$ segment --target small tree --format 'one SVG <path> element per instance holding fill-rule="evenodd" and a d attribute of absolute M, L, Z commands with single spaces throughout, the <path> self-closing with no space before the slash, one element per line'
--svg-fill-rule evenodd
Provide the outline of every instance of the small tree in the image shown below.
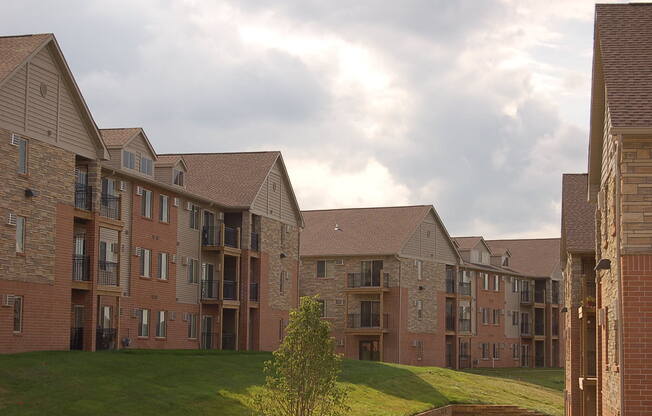
<path fill-rule="evenodd" d="M 298 310 L 291 311 L 286 337 L 278 350 L 273 353 L 273 358 L 265 363 L 266 383 L 262 391 L 255 396 L 253 406 L 257 413 L 264 416 L 338 416 L 344 414 L 349 410 L 345 403 L 347 391 L 336 383 L 341 365 L 341 357 L 334 353 L 334 344 L 330 334 L 330 324 L 321 319 L 321 306 L 316 297 L 302 297 Z"/>

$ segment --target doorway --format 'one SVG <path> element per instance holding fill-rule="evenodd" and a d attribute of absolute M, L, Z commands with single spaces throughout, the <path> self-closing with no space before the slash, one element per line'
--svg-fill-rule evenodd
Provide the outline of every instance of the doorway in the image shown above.
<path fill-rule="evenodd" d="M 379 340 L 366 340 L 364 341 L 360 341 L 359 346 L 359 360 L 380 361 Z"/>
<path fill-rule="evenodd" d="M 213 325 L 213 320 L 214 322 L 213 316 L 207 315 L 202 316 L 202 349 L 211 349 L 215 348 L 214 342 Z"/>

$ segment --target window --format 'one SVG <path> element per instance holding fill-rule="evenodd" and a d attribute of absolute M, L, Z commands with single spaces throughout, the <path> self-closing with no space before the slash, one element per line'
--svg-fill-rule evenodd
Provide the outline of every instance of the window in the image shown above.
<path fill-rule="evenodd" d="M 417 340 L 416 343 L 417 354 L 417 358 L 418 360 L 422 360 L 423 358 L 423 354 L 424 350 L 423 341 L 421 340 Z"/>
<path fill-rule="evenodd" d="M 285 281 L 287 278 L 287 271 L 282 271 L 280 275 L 279 286 L 279 290 L 280 294 L 284 294 L 285 288 Z"/>
<path fill-rule="evenodd" d="M 500 359 L 500 344 L 493 344 L 493 358 L 496 359 Z"/>
<path fill-rule="evenodd" d="M 498 275 L 494 275 L 494 291 L 500 291 L 500 276 Z"/>
<path fill-rule="evenodd" d="M 487 324 L 489 324 L 489 309 L 487 308 L 481 308 L 482 318 L 482 323 L 486 325 Z"/>
<path fill-rule="evenodd" d="M 512 292 L 517 293 L 519 290 L 519 280 L 515 277 L 513 277 L 512 286 Z"/>
<path fill-rule="evenodd" d="M 420 280 L 422 279 L 422 275 L 423 261 L 419 260 L 416 260 L 417 272 L 417 279 Z"/>
<path fill-rule="evenodd" d="M 159 220 L 162 222 L 169 222 L 169 197 L 166 195 L 160 195 L 159 200 Z"/>
<path fill-rule="evenodd" d="M 509 257 L 505 256 L 504 258 L 503 256 L 502 266 L 505 267 L 509 267 Z"/>
<path fill-rule="evenodd" d="M 318 260 L 317 263 L 317 278 L 331 278 L 335 277 L 335 268 L 336 262 L 333 260 Z"/>
<path fill-rule="evenodd" d="M 188 338 L 195 339 L 197 338 L 197 332 L 198 328 L 197 324 L 198 320 L 198 316 L 195 314 L 189 314 L 188 317 Z"/>
<path fill-rule="evenodd" d="M 198 283 L 199 277 L 199 260 L 195 259 L 188 259 L 188 282 L 191 283 Z"/>
<path fill-rule="evenodd" d="M 139 319 L 138 336 L 141 337 L 148 337 L 149 335 L 149 319 L 150 311 L 146 309 L 140 309 L 138 315 L 139 315 Z"/>
<path fill-rule="evenodd" d="M 519 325 L 519 312 L 517 311 L 512 311 L 512 325 L 517 326 Z"/>
<path fill-rule="evenodd" d="M 23 326 L 23 297 L 19 296 L 14 296 L 14 313 L 13 330 L 16 334 L 22 332 Z"/>
<path fill-rule="evenodd" d="M 500 316 L 501 310 L 495 309 L 493 311 L 493 324 L 495 325 L 499 325 L 500 323 Z"/>
<path fill-rule="evenodd" d="M 153 160 L 145 157 L 141 157 L 140 168 L 140 172 L 151 176 L 152 174 Z"/>
<path fill-rule="evenodd" d="M 141 252 L 140 268 L 140 272 L 141 276 L 146 277 L 150 277 L 151 275 L 151 250 L 143 248 Z"/>
<path fill-rule="evenodd" d="M 144 189 L 142 190 L 141 209 L 141 215 L 146 218 L 152 218 L 152 191 Z"/>
<path fill-rule="evenodd" d="M 488 273 L 480 273 L 481 277 L 482 275 L 483 283 L 483 290 L 489 290 L 489 277 Z"/>
<path fill-rule="evenodd" d="M 198 230 L 200 225 L 200 207 L 194 204 L 191 204 L 190 213 L 190 223 L 189 225 L 191 229 L 193 229 Z"/>
<path fill-rule="evenodd" d="M 173 183 L 176 185 L 180 186 L 184 186 L 184 172 L 180 170 L 174 169 L 173 172 Z"/>
<path fill-rule="evenodd" d="M 520 357 L 520 345 L 518 344 L 512 344 L 512 355 L 513 359 L 519 359 Z"/>
<path fill-rule="evenodd" d="M 25 236 L 26 222 L 26 218 L 21 216 L 16 216 L 16 243 L 15 248 L 17 253 L 25 253 Z"/>
<path fill-rule="evenodd" d="M 135 169 L 135 154 L 131 152 L 124 150 L 123 151 L 123 167 L 131 169 Z"/>
<path fill-rule="evenodd" d="M 162 252 L 158 254 L 158 261 L 159 267 L 158 278 L 162 280 L 167 280 L 168 278 L 168 254 Z"/>
<path fill-rule="evenodd" d="M 326 301 L 324 300 L 317 300 L 320 306 L 320 316 L 322 317 L 326 317 Z"/>
<path fill-rule="evenodd" d="M 27 140 L 20 138 L 16 136 L 12 136 L 14 141 L 18 147 L 18 165 L 17 172 L 20 174 L 28 174 L 28 163 L 27 148 Z"/>
<path fill-rule="evenodd" d="M 482 354 L 481 358 L 484 359 L 489 359 L 489 345 L 488 343 L 484 343 L 482 344 L 481 345 L 482 350 Z"/>
<path fill-rule="evenodd" d="M 423 301 L 421 300 L 417 300 L 417 305 L 416 303 L 417 311 L 417 319 L 421 320 L 423 316 Z"/>
<path fill-rule="evenodd" d="M 381 286 L 381 275 L 383 268 L 383 260 L 368 260 L 366 261 L 361 261 L 361 268 L 362 286 Z"/>
<path fill-rule="evenodd" d="M 163 338 L 167 337 L 166 336 L 166 312 L 164 311 L 159 311 L 157 317 L 156 333 L 156 337 Z"/>
<path fill-rule="evenodd" d="M 101 314 L 102 314 L 100 323 L 101 327 L 102 328 L 106 329 L 110 329 L 114 326 L 112 325 L 113 315 L 113 307 L 109 305 L 105 305 L 102 307 Z"/>
<path fill-rule="evenodd" d="M 278 334 L 279 336 L 279 341 L 282 341 L 283 339 L 283 334 L 284 324 L 283 319 L 280 319 L 279 322 Z"/>

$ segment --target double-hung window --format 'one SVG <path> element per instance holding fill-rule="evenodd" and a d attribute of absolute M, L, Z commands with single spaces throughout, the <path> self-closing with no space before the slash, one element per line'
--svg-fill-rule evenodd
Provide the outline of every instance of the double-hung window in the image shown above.
<path fill-rule="evenodd" d="M 134 153 L 129 151 L 123 150 L 122 157 L 123 155 L 123 167 L 131 169 L 135 169 L 135 164 L 136 158 Z"/>
<path fill-rule="evenodd" d="M 489 277 L 488 273 L 481 273 L 483 280 L 483 290 L 489 290 Z"/>
<path fill-rule="evenodd" d="M 512 291 L 513 293 L 517 293 L 519 290 L 519 282 L 518 278 L 514 277 L 513 276 L 512 287 Z"/>
<path fill-rule="evenodd" d="M 152 191 L 145 189 L 142 190 L 141 211 L 141 215 L 146 218 L 152 218 Z"/>
<path fill-rule="evenodd" d="M 482 343 L 482 359 L 489 359 L 489 344 L 487 343 Z"/>
<path fill-rule="evenodd" d="M 500 291 L 500 276 L 498 275 L 494 275 L 494 291 Z"/>
<path fill-rule="evenodd" d="M 140 172 L 151 176 L 153 171 L 153 160 L 145 157 L 141 157 L 140 166 Z"/>
<path fill-rule="evenodd" d="M 519 325 L 519 315 L 520 315 L 519 311 L 512 311 L 512 325 L 517 326 Z"/>
<path fill-rule="evenodd" d="M 184 172 L 180 170 L 174 169 L 173 172 L 173 183 L 176 185 L 180 186 L 184 186 Z"/>
<path fill-rule="evenodd" d="M 501 310 L 497 309 L 493 309 L 493 318 L 492 323 L 495 325 L 499 325 L 500 323 L 500 314 Z"/>
<path fill-rule="evenodd" d="M 191 204 L 190 209 L 190 228 L 198 230 L 200 226 L 200 207 L 194 204 Z"/>
<path fill-rule="evenodd" d="M 17 253 L 25 253 L 25 238 L 26 222 L 26 218 L 21 216 L 16 216 L 16 243 L 15 248 Z"/>
<path fill-rule="evenodd" d="M 150 249 L 147 249 L 143 248 L 141 252 L 140 270 L 141 276 L 146 277 L 151 277 L 151 255 L 152 253 Z"/>
<path fill-rule="evenodd" d="M 197 338 L 197 334 L 198 328 L 197 324 L 198 320 L 198 315 L 194 314 L 189 314 L 188 317 L 188 338 L 195 339 Z"/>
<path fill-rule="evenodd" d="M 168 254 L 163 252 L 159 252 L 161 253 L 158 253 L 158 262 L 159 266 L 158 273 L 158 278 L 162 280 L 167 280 L 168 278 Z"/>
<path fill-rule="evenodd" d="M 500 344 L 495 344 L 497 343 L 493 344 L 493 358 L 496 359 L 500 359 Z"/>
<path fill-rule="evenodd" d="M 335 277 L 335 266 L 336 262 L 333 260 L 318 260 L 317 263 L 317 278 L 331 278 Z"/>
<path fill-rule="evenodd" d="M 326 317 L 326 301 L 324 300 L 317 300 L 320 306 L 320 316 L 322 317 Z"/>
<path fill-rule="evenodd" d="M 139 316 L 138 337 L 149 337 L 149 331 L 150 311 L 147 309 L 141 309 L 139 312 Z"/>
<path fill-rule="evenodd" d="M 169 197 L 166 195 L 162 195 L 162 193 L 159 197 L 159 221 L 167 223 L 169 222 Z"/>
<path fill-rule="evenodd" d="M 164 311 L 158 311 L 156 325 L 156 337 L 161 338 L 165 338 L 166 336 L 166 312 Z"/>

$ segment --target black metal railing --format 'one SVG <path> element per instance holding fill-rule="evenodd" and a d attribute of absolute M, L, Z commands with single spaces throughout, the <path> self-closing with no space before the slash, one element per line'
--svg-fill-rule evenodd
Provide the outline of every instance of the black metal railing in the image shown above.
<path fill-rule="evenodd" d="M 236 348 L 236 338 L 234 333 L 223 333 L 222 336 L 222 349 L 225 350 L 235 350 Z"/>
<path fill-rule="evenodd" d="M 455 329 L 455 324 L 456 318 L 455 316 L 451 314 L 447 314 L 446 317 L 446 330 L 449 331 L 454 331 Z"/>
<path fill-rule="evenodd" d="M 389 273 L 368 274 L 356 273 L 348 273 L 347 286 L 349 288 L 366 288 L 381 287 L 385 288 L 389 287 Z"/>
<path fill-rule="evenodd" d="M 467 319 L 459 319 L 459 331 L 468 332 L 472 331 L 471 330 L 471 319 Z"/>
<path fill-rule="evenodd" d="M 525 290 L 521 291 L 521 303 L 532 303 L 532 294 L 530 290 Z"/>
<path fill-rule="evenodd" d="M 71 328 L 70 341 L 70 350 L 83 350 L 83 346 L 84 334 L 83 327 L 77 327 L 75 328 Z"/>
<path fill-rule="evenodd" d="M 116 345 L 116 329 L 112 328 L 97 328 L 96 333 L 96 350 L 110 350 L 115 349 Z"/>
<path fill-rule="evenodd" d="M 537 336 L 541 336 L 545 335 L 545 322 L 542 321 L 544 320 L 537 320 L 535 323 L 535 335 Z"/>
<path fill-rule="evenodd" d="M 260 249 L 260 243 L 259 239 L 260 239 L 259 233 L 255 232 L 252 232 L 251 235 L 251 250 L 255 251 L 259 251 Z"/>
<path fill-rule="evenodd" d="M 214 247 L 220 245 L 220 231 L 221 227 L 213 226 L 202 226 L 202 246 L 209 247 Z"/>
<path fill-rule="evenodd" d="M 526 320 L 522 320 L 521 325 L 521 331 L 520 331 L 522 336 L 530 336 L 531 334 L 531 327 L 530 322 Z"/>
<path fill-rule="evenodd" d="M 454 294 L 455 292 L 455 279 L 446 278 L 446 293 L 450 294 Z"/>
<path fill-rule="evenodd" d="M 347 328 L 380 328 L 381 326 L 380 313 L 365 313 L 363 314 L 349 314 L 347 318 Z M 388 328 L 389 324 L 389 314 L 385 312 L 383 319 L 383 328 Z"/>
<path fill-rule="evenodd" d="M 237 228 L 228 226 L 224 226 L 224 244 L 225 246 L 234 248 L 238 248 L 238 238 L 237 234 L 238 230 Z"/>
<path fill-rule="evenodd" d="M 118 196 L 106 194 L 102 194 L 100 200 L 100 214 L 101 216 L 117 220 L 121 219 L 120 218 L 120 197 Z"/>
<path fill-rule="evenodd" d="M 219 280 L 201 280 L 201 299 L 208 300 L 217 300 L 219 292 Z"/>
<path fill-rule="evenodd" d="M 72 272 L 72 277 L 73 281 L 90 281 L 90 257 L 82 255 L 74 255 L 72 261 L 73 265 Z"/>
<path fill-rule="evenodd" d="M 237 292 L 237 282 L 232 280 L 226 280 L 225 278 L 223 288 L 223 299 L 228 300 L 236 300 L 238 299 Z"/>
<path fill-rule="evenodd" d="M 249 295 L 249 300 L 252 301 L 258 302 L 259 300 L 259 284 L 256 282 L 252 282 L 251 284 L 250 282 Z"/>
<path fill-rule="evenodd" d="M 202 332 L 201 335 L 201 348 L 204 349 L 212 349 L 216 348 L 216 344 L 215 342 L 217 334 L 212 332 Z"/>
<path fill-rule="evenodd" d="M 90 211 L 92 208 L 92 200 L 93 196 L 92 193 L 92 189 L 90 186 L 83 184 L 75 184 L 75 208 Z"/>
<path fill-rule="evenodd" d="M 98 280 L 98 285 L 111 286 L 119 286 L 118 277 L 118 263 L 114 262 L 104 261 L 99 261 Z"/>
<path fill-rule="evenodd" d="M 471 282 L 466 282 L 460 281 L 458 287 L 460 295 L 469 296 L 471 295 Z"/>
<path fill-rule="evenodd" d="M 535 292 L 535 303 L 544 303 L 546 302 L 545 297 L 545 289 L 536 289 Z"/>

